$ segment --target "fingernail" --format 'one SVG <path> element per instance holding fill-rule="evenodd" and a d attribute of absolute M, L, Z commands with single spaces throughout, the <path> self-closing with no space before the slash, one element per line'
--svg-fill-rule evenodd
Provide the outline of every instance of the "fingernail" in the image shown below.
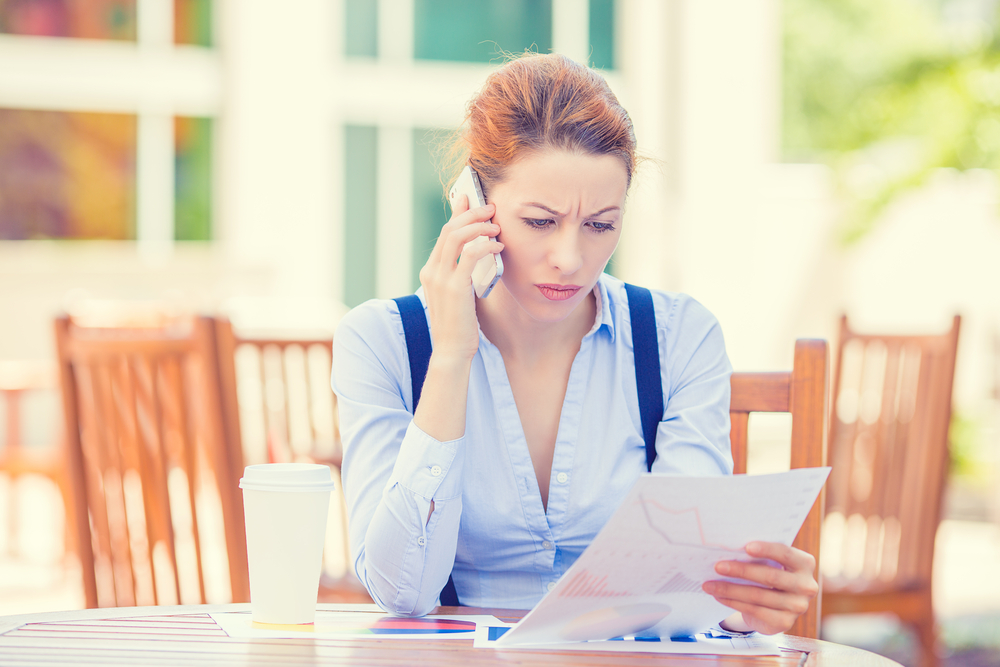
<path fill-rule="evenodd" d="M 715 568 L 718 573 L 725 575 L 731 573 L 731 565 L 727 562 L 718 562 Z"/>
<path fill-rule="evenodd" d="M 709 581 L 702 584 L 703 591 L 710 594 L 714 593 L 716 589 L 717 585 L 716 583 Z"/>
<path fill-rule="evenodd" d="M 748 554 L 755 555 L 760 553 L 762 549 L 760 543 L 752 542 L 746 545 L 746 550 Z"/>

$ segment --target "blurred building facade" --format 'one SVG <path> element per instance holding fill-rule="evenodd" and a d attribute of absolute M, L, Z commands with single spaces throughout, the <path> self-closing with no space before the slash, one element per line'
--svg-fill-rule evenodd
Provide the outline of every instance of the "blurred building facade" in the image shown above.
<path fill-rule="evenodd" d="M 205 306 L 242 291 L 282 298 L 317 297 L 351 304 L 408 292 L 446 214 L 433 152 L 441 137 L 461 123 L 466 103 L 504 52 L 557 51 L 601 69 L 634 118 L 642 152 L 650 158 L 629 201 L 630 228 L 614 261 L 617 274 L 653 286 L 681 287 L 681 194 L 719 183 L 718 166 L 738 175 L 772 160 L 776 138 L 777 52 L 774 1 L 701 4 L 652 0 L 491 0 L 475 3 L 440 0 L 300 0 L 280 10 L 261 0 L 106 0 L 93 4 L 66 0 L 4 0 L 0 5 L 0 108 L 3 145 L 0 253 L 5 274 L 5 314 L 63 306 L 66 291 L 83 289 L 97 296 L 159 297 L 168 290 Z M 5 357 L 44 355 L 36 335 L 16 340 L 0 337 Z M 47 282 L 60 298 L 17 299 Z M 741 110 L 739 124 L 728 118 L 735 103 Z M 148 284 L 140 273 L 160 275 Z"/>
<path fill-rule="evenodd" d="M 900 331 L 944 329 L 954 311 L 965 315 L 956 397 L 983 421 L 997 386 L 1000 263 L 995 180 L 985 174 L 948 175 L 894 205 L 876 232 L 846 251 L 833 240 L 838 204 L 825 167 L 780 163 L 781 19 L 780 0 L 299 0 L 279 6 L 265 0 L 0 0 L 0 322 L 0 358 L 51 358 L 50 317 L 84 298 L 153 299 L 200 310 L 268 302 L 258 315 L 276 325 L 333 323 L 345 304 L 408 293 L 447 213 L 433 149 L 463 118 L 465 105 L 506 51 L 555 51 L 599 68 L 634 119 L 640 149 L 646 157 L 628 200 L 625 231 L 611 271 L 632 282 L 691 293 L 720 317 L 735 367 L 748 370 L 787 367 L 795 336 L 833 337 L 838 312 L 846 310 L 858 326 Z"/>

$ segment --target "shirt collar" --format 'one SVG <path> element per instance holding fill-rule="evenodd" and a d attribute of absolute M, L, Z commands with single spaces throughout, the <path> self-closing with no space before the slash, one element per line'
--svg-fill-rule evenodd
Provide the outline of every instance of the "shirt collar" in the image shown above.
<path fill-rule="evenodd" d="M 615 336 L 615 331 L 613 319 L 611 313 L 611 307 L 606 284 L 605 283 L 605 274 L 602 273 L 593 291 L 596 299 L 596 312 L 594 325 L 588 333 L 588 336 L 600 329 L 602 325 L 606 325 L 613 343 Z"/>

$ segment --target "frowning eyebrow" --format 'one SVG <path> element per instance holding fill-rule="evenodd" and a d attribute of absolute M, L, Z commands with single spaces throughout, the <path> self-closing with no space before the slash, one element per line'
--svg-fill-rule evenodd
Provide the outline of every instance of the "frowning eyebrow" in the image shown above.
<path fill-rule="evenodd" d="M 542 209 L 555 216 L 561 216 L 563 214 L 546 206 L 536 202 L 528 202 L 523 205 L 525 206 L 534 207 Z M 610 206 L 596 212 L 586 217 L 594 217 L 602 215 L 609 212 L 621 210 L 619 206 Z"/>

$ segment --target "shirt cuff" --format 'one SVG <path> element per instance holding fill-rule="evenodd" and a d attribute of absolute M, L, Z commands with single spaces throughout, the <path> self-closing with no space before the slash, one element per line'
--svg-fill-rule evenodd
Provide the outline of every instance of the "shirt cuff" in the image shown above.
<path fill-rule="evenodd" d="M 464 460 L 464 449 L 465 436 L 455 440 L 442 442 L 425 433 L 411 421 L 404 436 L 388 485 L 398 484 L 415 494 L 430 500 L 436 499 L 447 500 L 461 495 L 461 472 Z"/>

